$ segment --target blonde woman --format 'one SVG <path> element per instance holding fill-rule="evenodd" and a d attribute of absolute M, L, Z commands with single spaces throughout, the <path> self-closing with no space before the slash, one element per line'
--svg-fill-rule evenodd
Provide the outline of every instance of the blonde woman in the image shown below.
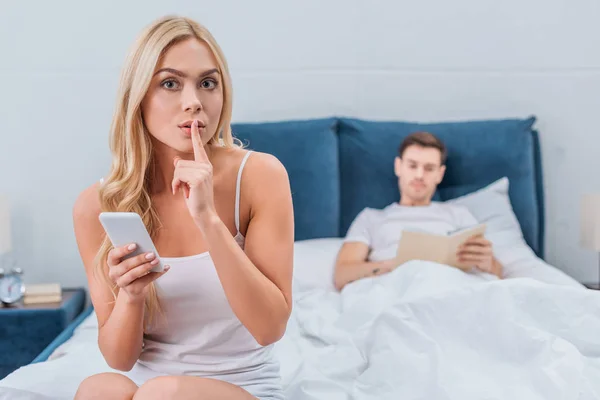
<path fill-rule="evenodd" d="M 234 142 L 230 127 L 232 100 L 230 77 L 224 56 L 211 34 L 202 26 L 186 18 L 166 17 L 152 23 L 137 40 L 123 70 L 111 132 L 112 167 L 105 179 L 84 190 L 76 201 L 73 214 L 76 238 L 87 275 L 90 293 L 99 324 L 99 347 L 108 365 L 121 373 L 103 373 L 86 378 L 78 388 L 76 399 L 282 399 L 279 368 L 271 347 L 284 333 L 292 305 L 291 285 L 293 250 L 293 211 L 288 177 L 284 168 L 272 155 L 244 150 Z M 154 253 L 123 260 L 135 247 L 112 248 L 98 220 L 100 211 L 133 211 L 141 215 L 167 268 L 163 273 L 148 272 L 156 262 Z"/>

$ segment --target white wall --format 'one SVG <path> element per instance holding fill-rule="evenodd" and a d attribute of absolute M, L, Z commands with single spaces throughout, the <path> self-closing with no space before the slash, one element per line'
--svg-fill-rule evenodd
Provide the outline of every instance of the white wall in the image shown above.
<path fill-rule="evenodd" d="M 547 260 L 582 281 L 597 279 L 597 255 L 579 248 L 579 197 L 586 191 L 600 191 L 598 149 L 600 73 L 600 4 L 595 0 L 505 0 L 403 1 L 315 0 L 291 2 L 270 0 L 240 1 L 180 1 L 167 6 L 167 1 L 121 2 L 40 1 L 24 2 L 0 0 L 0 69 L 3 78 L 0 93 L 0 192 L 8 195 L 14 206 L 13 227 L 15 252 L 29 282 L 58 281 L 66 286 L 86 284 L 72 231 L 71 208 L 77 193 L 107 172 L 109 160 L 107 137 L 119 70 L 127 50 L 140 28 L 164 13 L 186 14 L 207 25 L 225 50 L 234 77 L 234 120 L 247 121 L 345 115 L 365 118 L 427 121 L 539 116 L 547 199 Z"/>

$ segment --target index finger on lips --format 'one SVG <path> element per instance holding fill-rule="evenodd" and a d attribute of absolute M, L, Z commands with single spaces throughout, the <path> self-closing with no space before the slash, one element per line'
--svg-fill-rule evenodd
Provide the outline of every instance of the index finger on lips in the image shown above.
<path fill-rule="evenodd" d="M 198 124 L 198 120 L 194 120 L 192 125 L 191 132 L 194 154 L 195 161 L 199 161 L 208 162 L 209 160 L 203 145 L 199 130 Z"/>

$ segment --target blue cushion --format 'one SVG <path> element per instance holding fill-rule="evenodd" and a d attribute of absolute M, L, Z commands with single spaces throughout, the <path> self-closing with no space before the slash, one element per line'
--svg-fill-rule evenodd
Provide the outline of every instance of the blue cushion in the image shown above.
<path fill-rule="evenodd" d="M 367 121 L 356 119 L 341 119 L 339 129 L 341 185 L 341 234 L 344 235 L 355 216 L 365 207 L 381 208 L 399 199 L 398 183 L 392 166 L 399 146 L 403 139 L 412 132 L 424 130 L 433 133 L 443 141 L 448 149 L 447 172 L 436 193 L 436 198 L 443 201 L 463 195 L 483 187 L 504 176 L 509 177 L 511 201 L 527 242 L 537 254 L 541 251 L 542 233 L 539 191 L 535 149 L 536 133 L 531 129 L 536 119 L 532 117 L 527 119 L 515 119 L 422 124 L 405 122 Z"/>
<path fill-rule="evenodd" d="M 271 154 L 277 157 L 285 167 L 289 175 L 294 205 L 295 227 L 295 240 L 302 240 L 312 238 L 339 236 L 340 202 L 338 156 L 338 147 L 336 131 L 336 118 L 310 120 L 257 123 L 240 123 L 232 125 L 234 136 L 240 139 L 250 149 Z"/>

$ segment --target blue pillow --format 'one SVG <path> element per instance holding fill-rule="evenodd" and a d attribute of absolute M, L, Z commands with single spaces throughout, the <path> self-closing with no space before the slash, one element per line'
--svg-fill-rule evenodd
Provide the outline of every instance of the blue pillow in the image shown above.
<path fill-rule="evenodd" d="M 295 240 L 325 237 L 337 237 L 339 233 L 340 201 L 338 155 L 338 141 L 336 133 L 336 118 L 256 123 L 244 123 L 232 124 L 233 135 L 238 138 L 250 149 L 271 154 L 277 157 L 286 168 L 289 176 L 294 206 L 295 228 Z"/>

